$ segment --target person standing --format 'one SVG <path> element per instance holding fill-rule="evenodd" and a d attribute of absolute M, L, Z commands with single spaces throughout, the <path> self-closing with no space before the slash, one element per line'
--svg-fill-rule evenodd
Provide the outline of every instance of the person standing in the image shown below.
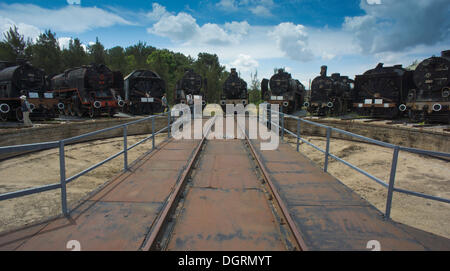
<path fill-rule="evenodd" d="M 30 111 L 31 113 L 31 108 L 29 103 L 27 100 L 25 95 L 23 95 L 20 97 L 21 101 L 21 109 L 23 116 L 24 127 L 33 127 L 33 125 L 29 117 Z"/>
<path fill-rule="evenodd" d="M 164 92 L 162 99 L 161 98 L 163 109 L 163 113 L 165 113 L 168 109 L 168 104 L 166 95 Z"/>

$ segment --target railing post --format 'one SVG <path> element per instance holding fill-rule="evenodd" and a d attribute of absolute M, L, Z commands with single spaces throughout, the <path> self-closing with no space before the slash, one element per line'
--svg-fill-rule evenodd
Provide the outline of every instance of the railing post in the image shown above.
<path fill-rule="evenodd" d="M 395 145 L 393 156 L 391 169 L 390 176 L 388 191 L 387 198 L 385 216 L 389 220 L 390 216 L 392 201 L 394 186 L 395 177 L 399 151 L 399 147 Z"/>
<path fill-rule="evenodd" d="M 300 119 L 297 119 L 297 152 L 299 152 L 299 148 L 300 134 Z"/>
<path fill-rule="evenodd" d="M 285 140 L 284 139 L 284 113 L 280 112 L 280 114 L 279 114 L 281 118 L 281 141 Z"/>
<path fill-rule="evenodd" d="M 324 168 L 324 172 L 327 172 L 328 164 L 329 150 L 330 138 L 331 132 L 331 128 L 329 127 L 327 127 L 326 134 L 327 139 L 326 146 L 325 159 Z"/>
<path fill-rule="evenodd" d="M 171 135 L 171 129 L 170 125 L 171 121 L 171 114 L 169 110 L 168 112 L 168 139 Z"/>
<path fill-rule="evenodd" d="M 124 153 L 124 169 L 125 171 L 128 170 L 128 166 L 127 151 L 127 125 L 124 125 L 123 135 L 124 139 L 123 143 Z"/>
<path fill-rule="evenodd" d="M 271 129 L 271 120 L 272 112 L 271 108 L 269 109 L 270 104 L 267 105 L 268 109 L 267 111 L 268 115 L 268 129 Z"/>
<path fill-rule="evenodd" d="M 66 183 L 65 162 L 64 141 L 60 140 L 62 141 L 59 141 L 60 171 L 60 175 L 61 193 L 61 197 L 62 209 L 63 215 L 67 216 L 68 215 L 67 204 L 67 198 Z"/>
<path fill-rule="evenodd" d="M 154 132 L 155 128 L 154 117 L 152 117 L 152 150 L 155 149 L 155 136 Z"/>

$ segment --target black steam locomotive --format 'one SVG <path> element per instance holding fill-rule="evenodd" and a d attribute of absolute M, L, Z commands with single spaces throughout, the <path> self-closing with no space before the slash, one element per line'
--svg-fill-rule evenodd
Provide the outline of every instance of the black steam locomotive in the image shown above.
<path fill-rule="evenodd" d="M 166 89 L 165 82 L 157 73 L 150 70 L 135 70 L 124 78 L 122 78 L 122 85 L 119 81 L 122 74 L 116 74 L 117 79 L 114 81 L 117 82 L 118 96 L 117 96 L 119 105 L 124 103 L 123 111 L 129 113 L 137 115 L 142 114 L 150 114 L 157 113 L 162 111 L 162 106 L 161 99 Z"/>
<path fill-rule="evenodd" d="M 338 115 L 346 113 L 351 106 L 351 93 L 353 89 L 353 80 L 349 79 L 348 76 L 342 76 L 338 73 L 333 73 L 331 76 L 327 76 L 327 66 L 322 66 L 321 69 L 320 76 L 318 76 L 312 81 L 309 101 L 305 102 L 304 105 L 310 114 L 321 116 L 328 115 Z"/>
<path fill-rule="evenodd" d="M 62 113 L 67 115 L 78 116 L 80 117 L 86 114 L 92 118 L 106 112 L 109 116 L 113 116 L 119 106 L 117 101 L 113 94 L 114 78 L 113 73 L 108 67 L 102 64 L 92 64 L 66 70 L 65 72 L 54 76 L 50 79 L 50 85 L 55 97 L 61 101 L 64 106 L 60 107 Z"/>
<path fill-rule="evenodd" d="M 29 103 L 32 110 L 30 118 L 54 116 L 57 111 L 57 107 L 58 101 L 54 99 L 52 92 L 46 92 L 47 86 L 44 71 L 32 66 L 30 63 L 23 61 L 19 61 L 16 63 L 6 62 L 0 62 L 0 117 L 3 122 L 9 119 L 21 121 L 23 118 L 20 107 L 21 103 L 19 97 L 23 95 L 27 97 Z"/>
<path fill-rule="evenodd" d="M 400 116 L 406 109 L 405 101 L 409 90 L 414 87 L 412 79 L 413 73 L 403 68 L 402 65 L 396 65 L 387 67 L 383 67 L 383 63 L 379 63 L 375 68 L 367 71 L 362 75 L 356 75 L 355 80 L 355 87 L 353 107 L 355 111 L 362 115 L 376 117 L 394 118 Z"/>
<path fill-rule="evenodd" d="M 441 52 L 441 57 L 431 57 L 424 60 L 417 66 L 413 74 L 413 78 L 416 88 L 408 91 L 406 102 L 406 106 L 408 109 L 410 119 L 414 121 L 420 121 L 424 120 L 428 122 L 445 122 L 450 123 L 450 102 L 449 98 L 450 94 L 450 50 Z"/>
<path fill-rule="evenodd" d="M 181 79 L 177 81 L 174 94 L 176 104 L 188 104 L 192 102 L 196 99 L 199 99 L 202 103 L 203 108 L 206 104 L 206 97 L 207 81 L 205 77 L 204 81 L 199 74 L 195 73 L 193 69 L 187 69 Z"/>
<path fill-rule="evenodd" d="M 225 113 L 226 108 L 226 104 L 234 104 L 232 105 L 243 104 L 245 107 L 248 103 L 249 95 L 248 96 L 247 84 L 244 80 L 240 78 L 235 68 L 232 68 L 230 74 L 223 84 L 223 89 L 220 103 Z"/>
<path fill-rule="evenodd" d="M 284 112 L 289 114 L 298 110 L 302 107 L 304 101 L 305 95 L 305 87 L 299 81 L 292 78 L 290 73 L 285 72 L 283 69 L 279 69 L 277 73 L 273 75 L 270 79 L 263 79 L 261 83 L 261 95 L 264 101 L 266 101 L 271 104 L 278 104 L 280 108 Z"/>

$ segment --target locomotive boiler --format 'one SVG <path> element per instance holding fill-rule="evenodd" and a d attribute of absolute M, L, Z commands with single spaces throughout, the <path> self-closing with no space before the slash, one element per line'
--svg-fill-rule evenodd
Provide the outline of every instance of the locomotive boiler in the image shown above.
<path fill-rule="evenodd" d="M 55 114 L 58 101 L 54 99 L 52 92 L 46 92 L 47 86 L 44 71 L 32 66 L 29 62 L 21 61 L 15 63 L 2 61 L 0 64 L 0 117 L 3 122 L 9 119 L 21 121 L 23 119 L 22 112 L 20 108 L 21 103 L 19 97 L 23 95 L 27 97 L 29 103 L 32 110 L 30 117 L 32 118 L 43 117 L 45 118 L 54 116 Z"/>
<path fill-rule="evenodd" d="M 342 76 L 338 73 L 334 73 L 330 76 L 327 76 L 327 66 L 322 66 L 321 69 L 320 75 L 312 80 L 309 101 L 305 102 L 304 105 L 310 114 L 319 116 L 330 115 L 338 115 L 346 113 L 350 107 L 351 101 L 351 93 L 353 85 L 353 80 L 349 79 L 348 76 Z"/>
<path fill-rule="evenodd" d="M 355 80 L 355 84 L 353 108 L 360 114 L 373 117 L 379 117 L 394 118 L 403 114 L 407 108 L 404 103 L 409 90 L 413 87 L 412 72 L 405 69 L 401 65 L 397 65 L 384 67 L 383 63 L 379 63 L 375 68 L 367 71 L 361 75 L 356 75 Z"/>
<path fill-rule="evenodd" d="M 203 80 L 200 74 L 195 73 L 193 69 L 187 69 L 180 80 L 177 81 L 174 94 L 176 104 L 188 104 L 190 99 L 193 101 L 198 98 L 201 102 L 203 107 L 206 106 L 206 98 L 207 82 L 206 78 Z"/>
<path fill-rule="evenodd" d="M 225 112 L 226 108 L 226 104 L 232 104 L 234 105 L 241 104 L 245 106 L 248 104 L 249 95 L 248 94 L 247 83 L 241 78 L 239 76 L 235 68 L 232 68 L 230 74 L 223 84 L 223 88 L 220 103 Z"/>
<path fill-rule="evenodd" d="M 408 92 L 406 104 L 410 119 L 414 121 L 420 121 L 424 120 L 428 122 L 445 122 L 450 123 L 450 102 L 449 98 L 450 94 L 450 50 L 442 51 L 440 57 L 431 57 L 424 60 L 416 67 L 413 76 L 415 87 Z"/>
<path fill-rule="evenodd" d="M 55 97 L 59 99 L 63 104 L 60 109 L 63 114 L 81 117 L 86 114 L 92 118 L 106 112 L 110 116 L 114 115 L 119 107 L 118 102 L 114 96 L 113 91 L 114 84 L 113 77 L 113 72 L 106 66 L 102 64 L 92 64 L 66 70 L 65 72 L 54 76 L 50 79 L 51 89 Z"/>
<path fill-rule="evenodd" d="M 269 79 L 263 79 L 261 83 L 261 95 L 264 101 L 266 101 L 270 104 L 278 104 L 280 109 L 289 114 L 300 109 L 304 101 L 305 95 L 305 87 L 299 81 L 292 78 L 290 73 L 285 72 L 282 68 Z"/>
<path fill-rule="evenodd" d="M 166 86 L 165 82 L 156 72 L 149 70 L 136 70 L 127 75 L 123 80 L 123 88 L 120 92 L 119 103 L 121 99 L 125 103 L 124 112 L 126 112 L 137 115 L 144 114 L 150 114 L 157 113 L 162 111 L 162 104 L 161 99 L 166 90 Z"/>

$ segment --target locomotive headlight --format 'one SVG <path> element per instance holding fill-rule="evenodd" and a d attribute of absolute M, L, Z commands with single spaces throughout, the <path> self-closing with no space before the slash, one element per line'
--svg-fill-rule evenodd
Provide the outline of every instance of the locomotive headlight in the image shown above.
<path fill-rule="evenodd" d="M 245 105 L 247 104 L 247 101 L 246 100 L 242 100 L 242 104 Z"/>
<path fill-rule="evenodd" d="M 285 106 L 286 108 L 289 104 L 289 102 L 285 101 L 283 103 L 284 108 Z"/>
<path fill-rule="evenodd" d="M 98 109 L 99 107 L 100 109 L 101 105 L 100 101 L 95 101 L 93 105 L 94 107 Z"/>
<path fill-rule="evenodd" d="M 403 112 L 407 109 L 406 105 L 405 104 L 401 104 L 400 106 L 399 104 L 399 110 Z"/>
<path fill-rule="evenodd" d="M 333 102 L 328 102 L 327 105 L 327 107 L 332 108 L 334 106 Z"/>
<path fill-rule="evenodd" d="M 206 101 L 202 100 L 202 105 L 205 106 L 206 105 Z"/>
<path fill-rule="evenodd" d="M 220 103 L 221 105 L 225 105 L 226 103 L 226 101 L 225 100 L 221 100 Z"/>
<path fill-rule="evenodd" d="M 64 104 L 60 102 L 60 103 L 57 104 L 58 109 L 62 110 L 66 107 L 65 106 Z"/>
<path fill-rule="evenodd" d="M 302 104 L 306 107 L 309 107 L 310 106 L 309 102 L 304 102 L 304 104 Z"/>
<path fill-rule="evenodd" d="M 121 107 L 123 107 L 125 103 L 124 102 L 123 100 L 119 100 L 118 102 L 118 106 Z"/>
<path fill-rule="evenodd" d="M 0 112 L 5 114 L 9 112 L 10 110 L 10 106 L 8 104 L 2 103 L 4 104 L 0 104 Z"/>
<path fill-rule="evenodd" d="M 437 112 L 441 110 L 442 109 L 442 105 L 440 104 L 434 104 L 432 108 L 433 110 L 433 111 Z"/>

